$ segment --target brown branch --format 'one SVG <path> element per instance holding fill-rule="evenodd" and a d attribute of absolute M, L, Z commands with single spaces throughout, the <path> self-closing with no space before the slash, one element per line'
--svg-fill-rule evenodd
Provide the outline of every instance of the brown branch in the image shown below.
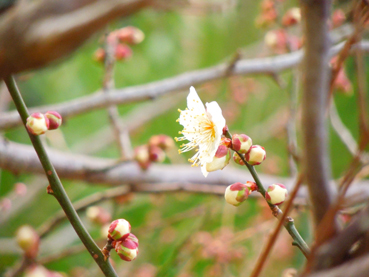
<path fill-rule="evenodd" d="M 128 103 L 152 99 L 173 92 L 184 90 L 188 90 L 189 86 L 194 86 L 206 82 L 222 78 L 229 67 L 229 63 L 225 63 L 205 69 L 192 71 L 173 77 L 143 85 L 114 90 L 108 97 L 99 91 L 93 94 L 59 104 L 35 107 L 30 109 L 30 113 L 37 112 L 45 112 L 49 110 L 56 110 L 65 118 L 70 117 L 93 110 L 98 109 L 105 108 L 110 105 Z M 236 63 L 229 74 L 236 75 L 261 74 L 276 74 L 285 70 L 295 67 L 300 63 L 303 54 L 302 50 L 274 57 L 241 60 Z M 0 114 L 0 129 L 8 129 L 20 125 L 20 120 L 18 114 L 14 111 Z M 362 42 L 359 44 L 355 45 L 354 49 L 359 47 L 365 51 L 369 51 L 369 42 Z M 331 48 L 330 55 L 333 56 L 343 47 L 342 43 Z"/>
<path fill-rule="evenodd" d="M 78 47 L 94 33 L 110 21 L 122 16 L 128 16 L 149 5 L 151 0 L 58 0 L 52 1 L 42 0 L 40 1 L 20 1 L 0 17 L 0 77 L 2 78 L 15 73 L 44 66 L 55 60 L 67 55 Z"/>
<path fill-rule="evenodd" d="M 339 266 L 332 268 L 333 269 L 324 270 L 307 275 L 306 277 L 345 277 L 349 276 L 362 277 L 366 277 L 368 276 L 369 268 L 369 254 L 359 258 L 352 261 L 349 261 Z"/>
<path fill-rule="evenodd" d="M 325 109 L 327 106 L 327 102 L 329 78 L 329 70 L 328 66 L 329 58 L 329 33 L 327 24 L 329 17 L 329 13 L 331 1 L 316 1 L 308 0 L 301 2 L 303 20 L 304 18 L 303 27 L 305 38 L 305 54 L 303 64 L 302 82 L 303 86 L 302 111 L 303 143 L 304 141 L 303 156 L 304 174 L 309 190 L 310 197 L 312 205 L 314 220 L 317 225 L 320 223 L 332 202 L 334 194 L 329 185 L 330 173 L 330 163 L 327 148 L 327 133 L 325 119 Z"/>
<path fill-rule="evenodd" d="M 123 180 L 128 184 L 135 185 L 132 191 L 143 192 L 168 192 L 181 190 L 195 192 L 212 193 L 212 191 L 217 191 L 223 195 L 225 187 L 240 180 L 251 180 L 251 175 L 242 169 L 228 167 L 221 171 L 213 172 L 205 179 L 199 170 L 188 165 L 153 165 L 146 171 L 142 171 L 135 162 L 130 162 L 122 163 L 117 165 L 115 160 L 68 153 L 52 149 L 48 149 L 47 151 L 60 177 L 75 180 L 81 180 L 91 183 L 103 184 L 111 186 L 116 186 L 121 185 Z M 4 139 L 0 141 L 0 168 L 11 171 L 16 174 L 25 173 L 42 173 L 42 168 L 32 147 L 8 141 Z M 369 181 L 362 180 L 350 187 L 346 196 L 346 200 L 355 196 L 357 202 L 361 202 L 369 198 Z M 291 189 L 293 184 L 293 179 L 263 174 L 259 174 L 261 181 L 266 184 L 279 183 L 286 185 L 287 189 Z M 307 194 L 306 189 L 304 187 L 299 190 L 298 198 L 304 198 Z M 335 186 L 333 181 L 329 183 L 331 187 Z"/>

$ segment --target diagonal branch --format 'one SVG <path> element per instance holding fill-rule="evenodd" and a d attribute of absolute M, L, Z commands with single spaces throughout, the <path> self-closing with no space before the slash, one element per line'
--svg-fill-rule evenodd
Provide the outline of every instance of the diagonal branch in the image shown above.
<path fill-rule="evenodd" d="M 121 104 L 153 99 L 169 93 L 180 91 L 196 85 L 221 78 L 227 74 L 236 75 L 261 74 L 275 74 L 299 65 L 303 56 L 303 51 L 298 51 L 274 57 L 239 60 L 234 66 L 231 72 L 229 72 L 229 63 L 224 63 L 211 67 L 205 69 L 192 71 L 159 81 L 156 81 L 148 84 L 113 90 L 109 95 L 105 95 L 99 91 L 84 97 L 58 104 L 35 107 L 30 109 L 30 113 L 37 112 L 45 112 L 49 110 L 56 110 L 65 118 L 70 117 L 97 109 L 105 108 L 113 104 Z M 7 129 L 15 127 L 21 124 L 20 118 L 16 112 L 0 113 L 0 129 Z M 369 41 L 364 41 L 354 46 L 369 52 Z M 334 56 L 343 46 L 343 42 L 330 49 L 329 55 Z"/>

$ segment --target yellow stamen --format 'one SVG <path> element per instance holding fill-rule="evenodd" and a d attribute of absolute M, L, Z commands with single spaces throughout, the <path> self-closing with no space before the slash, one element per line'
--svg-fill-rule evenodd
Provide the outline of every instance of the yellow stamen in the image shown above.
<path fill-rule="evenodd" d="M 176 137 L 174 138 L 176 142 L 178 142 L 178 138 Z"/>
<path fill-rule="evenodd" d="M 183 152 L 179 149 L 178 148 L 178 153 L 181 154 Z"/>
<path fill-rule="evenodd" d="M 179 130 L 178 134 L 182 134 L 181 130 L 180 132 Z"/>
<path fill-rule="evenodd" d="M 182 112 L 179 108 L 178 111 L 178 112 Z"/>
<path fill-rule="evenodd" d="M 177 119 L 176 122 L 179 122 L 180 120 L 181 119 Z"/>

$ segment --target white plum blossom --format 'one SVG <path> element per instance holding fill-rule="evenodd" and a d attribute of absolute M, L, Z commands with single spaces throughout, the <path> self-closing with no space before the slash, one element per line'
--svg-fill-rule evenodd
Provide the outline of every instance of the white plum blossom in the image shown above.
<path fill-rule="evenodd" d="M 192 164 L 192 166 L 196 166 L 200 165 L 202 173 L 205 177 L 209 174 L 206 168 L 206 164 L 212 162 L 221 140 L 222 133 L 226 122 L 222 114 L 222 111 L 217 102 L 206 103 L 206 108 L 205 108 L 194 87 L 190 87 L 190 92 L 187 98 L 187 108 L 183 111 L 179 110 L 180 116 L 177 121 L 185 128 L 178 133 L 184 136 L 175 139 L 178 141 L 188 140 L 189 142 L 182 144 L 179 153 L 186 152 L 198 147 L 196 154 L 189 160 Z"/>

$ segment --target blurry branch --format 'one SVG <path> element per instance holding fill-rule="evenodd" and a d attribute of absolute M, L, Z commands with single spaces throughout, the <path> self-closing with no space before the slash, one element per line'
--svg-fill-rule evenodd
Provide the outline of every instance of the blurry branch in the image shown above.
<path fill-rule="evenodd" d="M 334 99 L 332 99 L 329 112 L 331 124 L 337 135 L 338 135 L 349 151 L 353 156 L 357 154 L 359 149 L 357 144 L 349 129 L 344 125 L 339 115 L 335 104 Z M 363 153 L 360 155 L 360 159 L 363 164 L 365 164 L 369 163 L 369 156 L 367 153 Z"/>
<path fill-rule="evenodd" d="M 173 108 L 178 103 L 184 99 L 175 95 L 169 95 L 166 97 L 160 98 L 155 100 L 151 102 L 145 103 L 135 108 L 123 116 L 119 118 L 119 125 L 126 128 L 127 132 L 131 132 L 140 127 L 149 121 Z M 103 127 L 96 132 L 96 133 L 81 141 L 72 146 L 71 149 L 74 152 L 86 154 L 90 154 L 95 153 L 103 149 L 114 141 L 114 137 L 112 133 L 111 128 L 107 127 Z"/>
<path fill-rule="evenodd" d="M 349 226 L 342 231 L 335 237 L 324 244 L 317 250 L 314 268 L 328 268 L 339 265 L 339 264 L 344 262 L 348 257 L 353 255 L 349 252 L 353 249 L 354 244 L 364 237 L 369 230 L 369 206 L 368 206 L 360 212 L 352 221 Z M 356 247 L 356 251 L 357 249 L 360 247 Z"/>
<path fill-rule="evenodd" d="M 193 86 L 224 77 L 228 74 L 233 75 L 264 74 L 269 74 L 274 75 L 280 72 L 297 66 L 301 61 L 303 55 L 303 51 L 298 51 L 269 58 L 244 59 L 235 63 L 231 71 L 229 71 L 229 62 L 205 69 L 193 71 L 181 74 L 177 76 L 154 82 L 148 84 L 113 90 L 108 96 L 99 91 L 95 93 L 63 103 L 52 105 L 36 107 L 30 109 L 30 113 L 35 112 L 45 112 L 49 110 L 56 110 L 65 118 L 70 117 L 93 110 L 107 107 L 113 104 L 121 104 L 153 99 L 169 93 L 187 89 L 193 85 Z M 8 129 L 20 125 L 20 120 L 18 114 L 14 111 L 0 114 L 0 129 Z M 354 48 L 359 48 L 369 52 L 369 41 L 364 41 L 354 46 Z M 343 46 L 343 42 L 330 49 L 329 55 L 334 56 Z"/>
<path fill-rule="evenodd" d="M 302 115 L 303 139 L 304 145 L 303 150 L 303 163 L 304 169 L 303 174 L 306 180 L 312 205 L 314 220 L 315 224 L 319 224 L 328 210 L 331 203 L 334 197 L 333 190 L 329 187 L 330 169 L 330 164 L 327 146 L 327 134 L 325 118 L 325 110 L 327 103 L 329 84 L 329 70 L 328 66 L 329 58 L 329 34 L 327 22 L 328 23 L 331 1 L 316 1 L 308 0 L 301 2 L 301 10 L 303 19 L 303 33 L 305 37 L 305 51 L 302 72 L 302 87 L 303 91 L 302 104 Z M 330 226 L 334 229 L 334 225 Z"/>
<path fill-rule="evenodd" d="M 15 73 L 44 66 L 53 61 L 67 55 L 78 47 L 94 33 L 110 21 L 119 17 L 130 15 L 149 5 L 151 0 L 55 0 L 53 1 L 41 0 L 39 1 L 17 1 L 17 3 L 0 17 L 0 77 L 2 78 Z"/>
<path fill-rule="evenodd" d="M 84 210 L 90 206 L 106 200 L 110 199 L 127 194 L 131 189 L 127 186 L 119 186 L 121 187 L 114 188 L 93 194 L 78 201 L 73 204 L 75 210 L 79 212 Z M 51 219 L 47 221 L 38 229 L 38 233 L 41 238 L 43 237 L 62 221 L 66 218 L 65 213 L 61 210 L 53 215 Z"/>
<path fill-rule="evenodd" d="M 226 168 L 225 170 L 214 172 L 205 179 L 198 168 L 193 168 L 188 165 L 153 165 L 146 171 L 142 171 L 135 162 L 127 162 L 116 165 L 116 160 L 99 158 L 94 157 L 68 153 L 60 151 L 48 149 L 47 151 L 60 177 L 75 180 L 82 180 L 91 183 L 105 184 L 111 186 L 116 186 L 124 184 L 131 184 L 133 192 L 164 192 L 185 191 L 203 193 L 209 193 L 224 194 L 225 187 L 240 180 L 248 180 L 252 176 L 242 169 Z M 43 173 L 42 167 L 38 160 L 33 148 L 29 146 L 8 141 L 4 139 L 0 141 L 0 168 L 10 171 L 17 174 L 22 173 Z M 350 187 L 346 196 L 349 199 L 355 196 L 355 202 L 361 202 L 369 198 L 369 182 L 363 180 Z M 286 185 L 287 189 L 291 190 L 294 180 L 291 178 L 286 178 L 262 174 L 259 174 L 261 181 L 266 184 L 270 184 L 278 182 Z M 299 190 L 298 197 L 306 197 L 307 195 L 304 187 Z M 335 187 L 334 182 L 330 182 L 330 186 Z"/>
<path fill-rule="evenodd" d="M 112 130 L 113 128 L 114 137 L 120 151 L 120 160 L 130 159 L 133 155 L 132 151 L 132 147 L 128 131 L 126 130 L 125 126 L 119 124 L 119 112 L 117 106 L 112 104 L 113 105 L 108 106 L 107 110 Z M 114 74 L 115 63 L 115 59 L 114 55 L 116 50 L 117 44 L 116 40 L 109 43 L 109 32 L 105 36 L 105 50 L 104 69 L 103 88 L 103 92 L 108 96 L 115 87 Z"/>
<path fill-rule="evenodd" d="M 349 276 L 362 277 L 366 277 L 368 276 L 369 268 L 369 254 L 368 254 L 364 256 L 347 262 L 339 266 L 335 267 L 331 269 L 319 271 L 308 275 L 304 275 L 307 277 L 345 277 Z"/>

